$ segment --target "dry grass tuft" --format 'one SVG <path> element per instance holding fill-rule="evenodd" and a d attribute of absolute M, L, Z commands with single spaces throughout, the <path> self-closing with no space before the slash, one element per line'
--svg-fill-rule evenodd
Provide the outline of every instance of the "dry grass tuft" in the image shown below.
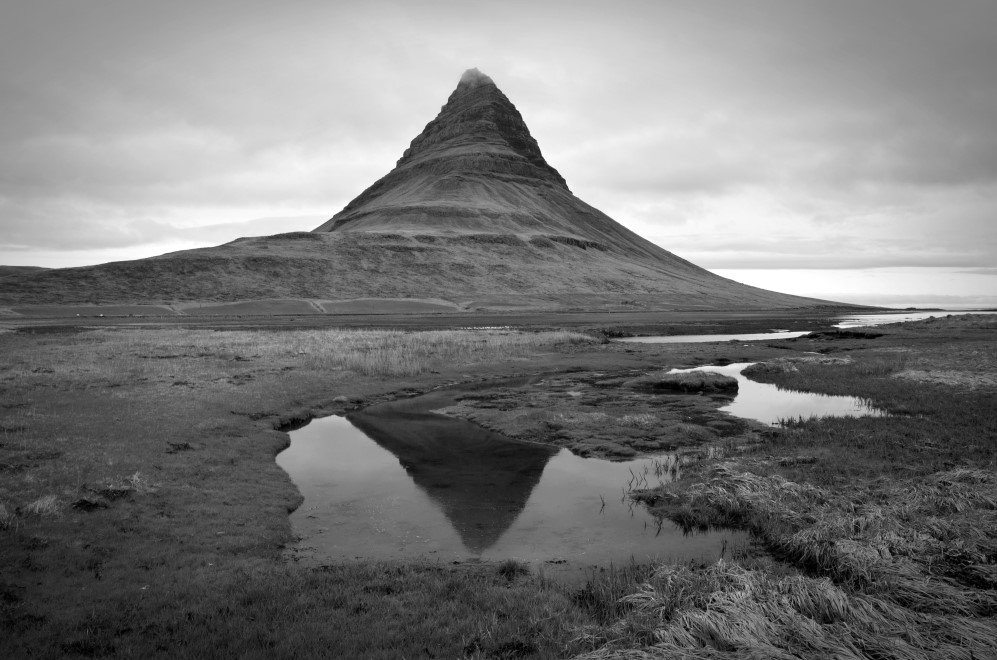
<path fill-rule="evenodd" d="M 634 592 L 620 600 L 635 611 L 609 631 L 614 640 L 582 658 L 632 658 L 677 657 L 697 659 L 834 657 L 839 658 L 885 657 L 907 659 L 992 657 L 997 651 L 997 640 L 992 623 L 964 617 L 917 613 L 877 597 L 849 593 L 828 580 L 799 576 L 777 577 L 722 561 L 701 571 L 679 566 L 663 566 Z M 651 638 L 653 643 L 634 649 L 634 638 Z M 649 622 L 647 630 L 633 630 L 634 621 Z"/>
<path fill-rule="evenodd" d="M 58 499 L 56 495 L 45 495 L 25 505 L 22 510 L 27 515 L 33 515 L 42 517 L 51 516 L 57 516 L 60 511 Z"/>
<path fill-rule="evenodd" d="M 4 504 L 0 502 L 0 529 L 6 530 L 13 525 L 15 516 L 12 512 L 9 512 Z"/>
<path fill-rule="evenodd" d="M 80 345 L 71 347 L 50 346 L 51 350 L 72 353 L 72 360 L 56 361 L 67 372 L 59 375 L 69 380 L 85 380 L 93 378 L 119 379 L 123 376 L 196 380 L 197 374 L 183 373 L 177 365 L 184 358 L 202 358 L 204 364 L 218 362 L 222 365 L 259 363 L 284 366 L 306 361 L 311 366 L 339 370 L 347 370 L 366 375 L 409 376 L 426 373 L 434 369 L 529 354 L 543 348 L 594 343 L 589 335 L 566 331 L 529 332 L 495 329 L 419 331 L 322 329 L 279 333 L 250 331 L 225 331 L 176 328 L 151 331 L 139 329 L 93 331 L 80 341 Z M 18 375 L 30 377 L 30 370 Z"/>
<path fill-rule="evenodd" d="M 134 492 L 141 494 L 151 492 L 155 492 L 156 486 L 146 477 L 137 471 L 130 476 L 125 478 L 125 482 L 129 485 Z"/>
<path fill-rule="evenodd" d="M 649 428 L 658 424 L 659 418 L 652 414 L 642 413 L 640 414 L 630 414 L 621 416 L 618 421 L 621 425 L 626 426 L 640 428 Z"/>
<path fill-rule="evenodd" d="M 787 558 L 820 571 L 845 584 L 874 593 L 916 611 L 985 616 L 997 610 L 997 596 L 992 557 L 997 544 L 997 476 L 983 470 L 961 469 L 938 473 L 922 481 L 896 482 L 894 497 L 860 503 L 861 493 L 834 493 L 811 485 L 792 482 L 776 475 L 767 477 L 735 470 L 729 462 L 714 468 L 707 482 L 695 484 L 674 497 L 673 517 L 688 524 L 722 524 L 746 526 L 760 535 L 768 545 Z"/>

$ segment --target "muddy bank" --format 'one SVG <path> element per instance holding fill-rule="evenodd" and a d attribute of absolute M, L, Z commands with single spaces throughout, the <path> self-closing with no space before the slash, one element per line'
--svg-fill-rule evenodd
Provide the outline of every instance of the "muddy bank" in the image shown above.
<path fill-rule="evenodd" d="M 727 378 L 670 378 L 659 370 L 585 371 L 546 375 L 521 385 L 498 387 L 473 393 L 456 394 L 456 404 L 441 408 L 439 412 L 468 420 L 512 438 L 564 447 L 579 455 L 622 460 L 640 455 L 674 450 L 680 447 L 706 444 L 738 436 L 758 427 L 745 420 L 738 420 L 718 411 L 736 392 L 736 380 L 732 388 Z"/>

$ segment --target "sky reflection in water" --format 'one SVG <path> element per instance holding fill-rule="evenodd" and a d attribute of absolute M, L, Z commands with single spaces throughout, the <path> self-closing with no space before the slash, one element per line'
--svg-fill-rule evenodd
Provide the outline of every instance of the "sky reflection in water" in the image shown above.
<path fill-rule="evenodd" d="M 783 389 L 775 385 L 752 381 L 740 372 L 754 363 L 734 363 L 724 366 L 707 366 L 690 369 L 673 369 L 670 373 L 701 371 L 717 373 L 736 378 L 738 382 L 738 393 L 731 403 L 719 409 L 740 418 L 752 419 L 771 425 L 779 424 L 783 420 L 807 419 L 814 417 L 834 416 L 838 417 L 885 416 L 884 412 L 872 406 L 867 400 L 855 397 L 830 395 Z"/>

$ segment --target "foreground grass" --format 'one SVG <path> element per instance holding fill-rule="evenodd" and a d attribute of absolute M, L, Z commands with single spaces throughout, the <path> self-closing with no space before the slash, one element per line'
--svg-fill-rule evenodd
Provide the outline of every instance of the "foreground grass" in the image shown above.
<path fill-rule="evenodd" d="M 50 630 L 48 639 L 38 637 L 38 621 L 23 617 L 7 620 L 7 638 L 0 643 L 6 657 L 20 657 L 47 646 L 50 654 L 135 657 L 167 654 L 171 657 L 314 657 L 423 658 L 557 656 L 586 648 L 574 631 L 592 621 L 564 589 L 534 576 L 509 572 L 493 565 L 344 564 L 310 570 L 259 562 L 235 568 L 211 567 L 175 577 L 165 583 L 150 580 L 137 583 L 56 630 Z"/>
<path fill-rule="evenodd" d="M 995 409 L 993 389 L 945 386 L 897 377 L 912 368 L 995 371 L 990 330 L 967 340 L 957 328 L 919 340 L 916 334 L 798 346 L 802 350 L 832 349 L 848 359 L 834 365 L 804 364 L 755 376 L 795 387 L 866 396 L 898 417 L 809 421 L 765 436 L 755 443 L 731 443 L 723 463 L 703 462 L 672 488 L 644 494 L 661 512 L 692 527 L 725 524 L 749 528 L 778 560 L 748 556 L 711 566 L 633 567 L 598 577 L 580 589 L 553 584 L 514 565 L 345 564 L 318 569 L 281 563 L 281 548 L 292 540 L 286 513 L 298 503 L 296 490 L 272 459 L 287 437 L 274 430 L 291 410 L 308 412 L 341 398 L 359 406 L 385 396 L 389 387 L 401 392 L 489 374 L 511 356 L 518 374 L 554 354 L 561 369 L 602 349 L 574 334 L 493 332 L 409 333 L 317 331 L 269 332 L 111 329 L 64 335 L 0 334 L 0 657 L 115 656 L 565 657 L 577 653 L 598 657 L 994 657 L 994 562 L 997 555 L 994 466 Z M 635 350 L 666 350 L 638 347 L 600 363 L 613 366 Z M 729 348 L 696 347 L 696 360 Z M 750 361 L 740 346 L 731 359 Z M 658 361 L 679 366 L 669 353 Z"/>
<path fill-rule="evenodd" d="M 729 525 L 750 529 L 779 558 L 802 573 L 788 576 L 727 562 L 699 571 L 663 566 L 641 588 L 621 599 L 633 607 L 616 622 L 617 638 L 588 657 L 805 657 L 976 658 L 997 656 L 997 481 L 994 471 L 997 415 L 994 390 L 947 387 L 895 377 L 910 368 L 904 334 L 883 348 L 856 351 L 838 363 L 803 362 L 754 370 L 754 377 L 797 389 L 864 396 L 896 416 L 884 418 L 832 419 L 801 422 L 721 464 L 707 465 L 684 481 L 641 496 L 663 514 L 690 527 Z M 986 340 L 981 346 L 954 344 L 947 348 L 954 353 L 986 354 Z M 926 366 L 950 366 L 936 340 Z M 965 367 L 992 372 L 997 364 L 977 361 Z"/>
<path fill-rule="evenodd" d="M 0 657 L 47 656 L 205 656 L 476 657 L 556 656 L 573 647 L 574 629 L 591 618 L 567 590 L 536 578 L 484 564 L 471 566 L 347 564 L 321 570 L 282 564 L 281 548 L 293 540 L 287 514 L 300 502 L 294 486 L 272 459 L 288 439 L 274 428 L 285 421 L 378 399 L 395 388 L 426 388 L 461 378 L 463 368 L 480 375 L 482 362 L 500 366 L 510 357 L 553 355 L 592 343 L 585 335 L 553 332 L 461 331 L 415 333 L 363 331 L 222 332 L 175 329 L 107 329 L 78 333 L 71 330 L 44 334 L 10 332 L 0 335 L 0 644 Z"/>

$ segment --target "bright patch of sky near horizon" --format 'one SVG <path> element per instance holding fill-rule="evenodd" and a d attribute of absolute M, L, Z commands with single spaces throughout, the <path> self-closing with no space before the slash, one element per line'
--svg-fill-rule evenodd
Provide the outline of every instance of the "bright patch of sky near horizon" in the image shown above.
<path fill-rule="evenodd" d="M 297 2 L 292 4 L 239 1 L 160 3 L 123 0 L 0 2 L 0 265 L 70 266 L 149 256 L 172 250 L 216 244 L 242 236 L 313 229 L 390 169 L 407 145 L 437 113 L 464 70 L 474 65 L 490 76 L 520 110 L 548 161 L 561 172 L 576 195 L 662 247 L 725 276 L 774 290 L 859 302 L 997 304 L 997 46 L 997 4 L 991 1 L 837 0 L 554 2 Z"/>

